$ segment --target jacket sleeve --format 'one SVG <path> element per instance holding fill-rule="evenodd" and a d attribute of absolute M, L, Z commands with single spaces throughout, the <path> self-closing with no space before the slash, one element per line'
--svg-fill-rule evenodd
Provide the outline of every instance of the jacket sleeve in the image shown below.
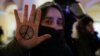
<path fill-rule="evenodd" d="M 3 56 L 25 56 L 24 53 L 25 51 L 26 53 L 26 50 L 16 42 L 15 38 L 13 41 L 12 41 L 4 47 L 0 49 L 0 56 L 2 55 Z"/>
<path fill-rule="evenodd" d="M 78 48 L 79 56 L 94 56 L 94 54 L 90 48 L 89 44 L 89 40 L 88 37 L 90 37 L 86 34 L 85 34 L 81 35 L 81 37 L 79 39 L 79 47 Z"/>

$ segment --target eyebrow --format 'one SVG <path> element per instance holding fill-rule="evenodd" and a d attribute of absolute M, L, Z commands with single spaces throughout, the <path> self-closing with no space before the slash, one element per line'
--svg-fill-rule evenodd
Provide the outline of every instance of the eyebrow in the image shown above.
<path fill-rule="evenodd" d="M 60 20 L 64 20 L 62 18 L 58 18 Z"/>
<path fill-rule="evenodd" d="M 49 16 L 45 17 L 45 18 L 50 19 L 54 19 L 51 17 L 47 17 Z"/>
<path fill-rule="evenodd" d="M 53 17 L 47 17 L 49 16 L 46 17 L 44 18 L 53 19 Z M 64 20 L 62 18 L 58 18 L 60 20 Z"/>

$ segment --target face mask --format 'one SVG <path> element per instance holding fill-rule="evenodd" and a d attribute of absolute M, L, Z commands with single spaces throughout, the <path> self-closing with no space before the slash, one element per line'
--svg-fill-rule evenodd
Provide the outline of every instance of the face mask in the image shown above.
<path fill-rule="evenodd" d="M 38 35 L 41 36 L 45 34 L 50 34 L 51 36 L 51 40 L 50 41 L 54 43 L 56 43 L 61 42 L 61 41 L 63 38 L 63 30 L 56 30 L 52 28 L 43 26 L 40 26 L 39 29 Z"/>

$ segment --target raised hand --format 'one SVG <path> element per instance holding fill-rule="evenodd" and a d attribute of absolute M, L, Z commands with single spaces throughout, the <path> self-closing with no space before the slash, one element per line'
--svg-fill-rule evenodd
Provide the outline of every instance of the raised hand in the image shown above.
<path fill-rule="evenodd" d="M 38 28 L 40 23 L 41 15 L 41 11 L 39 8 L 36 14 L 36 17 L 34 16 L 35 12 L 35 5 L 32 5 L 32 6 L 31 12 L 28 20 L 28 5 L 25 5 L 24 8 L 23 14 L 22 18 L 19 18 L 17 10 L 14 10 L 14 12 L 16 20 L 17 27 L 16 30 L 16 36 L 17 42 L 21 45 L 26 48 L 31 48 L 39 44 L 50 37 L 50 35 L 48 34 L 46 34 L 42 36 L 38 37 Z M 22 21 L 21 22 L 21 20 L 22 20 Z"/>

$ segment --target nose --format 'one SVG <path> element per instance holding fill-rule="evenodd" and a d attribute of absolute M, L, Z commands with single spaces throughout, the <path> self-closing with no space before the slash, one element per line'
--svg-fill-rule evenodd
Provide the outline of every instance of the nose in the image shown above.
<path fill-rule="evenodd" d="M 56 23 L 58 22 L 53 22 L 53 25 L 52 23 L 51 28 L 56 29 L 54 30 L 59 30 L 63 28 Z"/>

